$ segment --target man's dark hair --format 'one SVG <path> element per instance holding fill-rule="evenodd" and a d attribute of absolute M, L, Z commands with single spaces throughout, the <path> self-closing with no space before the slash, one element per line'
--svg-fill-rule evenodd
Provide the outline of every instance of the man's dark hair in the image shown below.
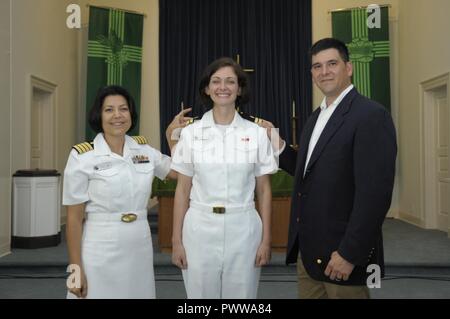
<path fill-rule="evenodd" d="M 241 90 L 241 94 L 237 98 L 235 103 L 236 107 L 240 107 L 244 105 L 249 102 L 250 98 L 248 75 L 244 72 L 241 66 L 232 59 L 228 57 L 223 57 L 214 61 L 206 67 L 200 80 L 199 85 L 199 97 L 201 103 L 205 106 L 209 108 L 213 107 L 213 102 L 210 97 L 210 96 L 205 93 L 205 88 L 209 85 L 211 77 L 216 71 L 223 67 L 232 67 L 237 77 L 238 81 L 238 85 Z"/>
<path fill-rule="evenodd" d="M 89 113 L 88 120 L 90 126 L 96 133 L 103 132 L 102 121 L 101 114 L 102 116 L 102 107 L 105 99 L 109 96 L 114 96 L 119 95 L 123 97 L 127 102 L 131 118 L 131 126 L 128 132 L 132 130 L 136 125 L 138 116 L 137 115 L 134 99 L 126 89 L 120 86 L 112 85 L 111 86 L 101 87 L 98 91 L 93 105 Z"/>
<path fill-rule="evenodd" d="M 347 46 L 341 41 L 337 39 L 333 38 L 325 38 L 316 42 L 311 48 L 309 53 L 310 61 L 312 61 L 312 57 L 316 55 L 320 52 L 329 49 L 333 48 L 337 50 L 339 53 L 341 57 L 344 62 L 348 62 L 350 61 L 349 56 L 349 52 Z"/>

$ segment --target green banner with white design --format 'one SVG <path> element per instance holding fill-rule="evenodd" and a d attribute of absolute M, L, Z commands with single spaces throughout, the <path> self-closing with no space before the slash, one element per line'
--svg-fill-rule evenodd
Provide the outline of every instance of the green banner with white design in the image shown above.
<path fill-rule="evenodd" d="M 333 37 L 338 39 L 347 44 L 350 54 L 350 59 L 353 65 L 353 83 L 360 93 L 382 104 L 389 110 L 391 109 L 390 78 L 390 53 L 389 30 L 389 14 L 388 7 L 380 7 L 380 24 L 376 25 L 368 24 L 368 19 L 373 22 L 373 11 L 367 12 L 367 9 L 363 9 L 359 8 L 333 12 L 332 15 L 332 23 Z"/>
<path fill-rule="evenodd" d="M 140 112 L 141 88 L 142 35 L 143 33 L 143 15 L 125 12 L 120 10 L 100 8 L 91 6 L 89 16 L 89 25 L 87 71 L 86 115 L 88 116 L 90 110 L 94 102 L 96 94 L 99 88 L 108 85 L 120 85 L 127 89 L 133 97 L 135 101 L 138 116 Z M 86 120 L 86 140 L 91 140 L 95 137 L 95 133 L 91 130 Z M 139 135 L 139 122 L 129 135 Z"/>

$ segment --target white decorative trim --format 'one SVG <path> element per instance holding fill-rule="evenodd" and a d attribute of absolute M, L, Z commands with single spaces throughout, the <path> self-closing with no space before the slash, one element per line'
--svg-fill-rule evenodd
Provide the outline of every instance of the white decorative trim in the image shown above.
<path fill-rule="evenodd" d="M 436 183 L 434 179 L 434 173 L 436 168 L 433 153 L 430 149 L 435 139 L 435 133 L 433 129 L 436 109 L 428 107 L 432 104 L 434 97 L 434 92 L 442 87 L 446 87 L 447 93 L 447 101 L 450 97 L 450 71 L 444 74 L 423 82 L 420 85 L 420 113 L 421 117 L 420 124 L 420 199 L 420 219 L 426 228 L 436 228 L 436 215 L 433 213 L 436 209 L 436 200 L 429 200 L 430 194 L 436 194 Z M 450 118 L 448 123 L 450 124 Z M 450 137 L 450 129 L 449 134 Z M 450 237 L 450 229 L 449 234 Z"/>
<path fill-rule="evenodd" d="M 88 58 L 86 53 L 88 49 L 88 35 L 89 33 L 88 24 L 85 24 L 79 29 L 77 42 L 78 44 L 78 95 L 76 129 L 77 127 L 76 140 L 81 141 L 85 140 L 86 120 L 86 95 L 87 91 L 86 87 L 87 79 L 87 70 Z"/>
<path fill-rule="evenodd" d="M 388 214 L 387 212 L 386 218 L 395 218 L 395 219 L 399 218 L 400 211 L 398 211 L 397 207 L 393 208 L 391 205 L 391 208 L 388 210 Z"/>
<path fill-rule="evenodd" d="M 10 243 L 9 243 L 6 245 L 0 246 L 0 257 L 3 257 L 10 254 L 11 253 L 10 248 Z"/>
<path fill-rule="evenodd" d="M 58 86 L 51 82 L 37 76 L 31 74 L 29 77 L 30 79 L 29 84 L 28 107 L 29 120 L 28 127 L 28 141 L 27 154 L 28 168 L 31 165 L 30 160 L 31 139 L 30 135 L 31 125 L 31 114 L 33 99 L 33 90 L 38 89 L 47 93 L 51 96 L 50 105 L 51 110 L 48 112 L 49 120 L 52 125 L 51 137 L 52 153 L 53 153 L 51 159 L 53 167 L 44 167 L 47 168 L 55 168 L 57 164 L 58 145 L 57 141 L 58 123 L 57 90 Z"/>
<path fill-rule="evenodd" d="M 401 211 L 398 212 L 399 219 L 400 219 L 416 226 L 423 228 L 425 228 L 425 224 L 424 221 L 417 217 Z"/>
<path fill-rule="evenodd" d="M 67 223 L 67 215 L 61 215 L 60 219 L 60 223 L 61 227 L 62 225 L 66 225 Z"/>

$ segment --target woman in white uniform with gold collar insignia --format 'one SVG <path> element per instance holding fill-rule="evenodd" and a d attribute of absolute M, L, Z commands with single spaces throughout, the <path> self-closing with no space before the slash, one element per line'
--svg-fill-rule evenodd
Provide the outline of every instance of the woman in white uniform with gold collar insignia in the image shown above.
<path fill-rule="evenodd" d="M 210 64 L 206 69 L 200 83 L 199 92 L 203 102 L 212 108 L 198 121 L 182 130 L 180 139 L 172 152 L 173 156 L 172 169 L 179 172 L 174 204 L 173 245 L 172 260 L 182 271 L 188 298 L 256 298 L 261 266 L 269 263 L 271 246 L 270 230 L 271 208 L 271 190 L 269 174 L 277 172 L 277 166 L 265 129 L 241 117 L 235 108 L 243 105 L 249 100 L 246 74 L 236 62 L 229 58 L 221 58 Z M 259 213 L 255 210 L 254 199 L 255 191 L 258 202 Z"/>
<path fill-rule="evenodd" d="M 176 178 L 176 173 L 170 170 L 170 157 L 164 155 L 148 145 L 144 137 L 131 137 L 125 134 L 136 125 L 137 117 L 134 100 L 124 88 L 117 86 L 109 86 L 99 90 L 89 117 L 89 125 L 98 133 L 93 142 L 75 145 L 69 156 L 64 175 L 63 204 L 67 206 L 67 241 L 70 264 L 78 266 L 81 271 L 81 287 L 69 287 L 68 298 L 155 298 L 155 284 L 153 266 L 153 254 L 151 234 L 147 218 L 147 203 L 150 196 L 153 177 L 166 178 Z M 181 112 L 175 119 L 185 121 Z"/>

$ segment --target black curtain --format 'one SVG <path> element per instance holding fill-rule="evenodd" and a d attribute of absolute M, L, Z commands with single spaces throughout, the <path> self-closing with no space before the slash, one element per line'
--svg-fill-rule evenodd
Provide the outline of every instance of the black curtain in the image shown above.
<path fill-rule="evenodd" d="M 186 106 L 194 106 L 193 115 L 201 117 L 205 109 L 198 103 L 198 83 L 203 69 L 216 58 L 226 56 L 234 58 L 239 54 L 241 65 L 245 68 L 255 70 L 249 74 L 251 85 L 251 102 L 243 109 L 246 113 L 269 120 L 280 129 L 280 134 L 288 143 L 292 145 L 292 100 L 296 103 L 297 127 L 297 141 L 304 124 L 312 110 L 312 85 L 308 54 L 308 50 L 311 45 L 311 0 L 160 0 L 160 110 L 161 146 L 164 153 L 170 153 L 165 138 L 165 129 L 172 119 L 181 109 L 181 101 Z"/>

